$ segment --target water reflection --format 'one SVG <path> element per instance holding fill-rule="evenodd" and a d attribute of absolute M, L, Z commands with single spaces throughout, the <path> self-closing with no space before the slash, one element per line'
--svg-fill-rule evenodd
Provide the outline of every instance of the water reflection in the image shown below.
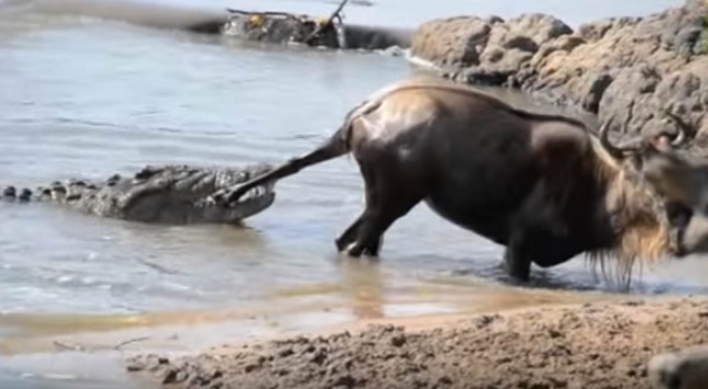
<path fill-rule="evenodd" d="M 349 304 L 356 319 L 364 320 L 384 317 L 384 308 L 386 301 L 384 294 L 385 292 L 386 278 L 378 262 L 374 260 L 369 260 L 365 258 L 356 259 L 352 258 L 342 258 L 340 255 L 337 265 L 342 287 L 342 294 L 349 300 Z"/>

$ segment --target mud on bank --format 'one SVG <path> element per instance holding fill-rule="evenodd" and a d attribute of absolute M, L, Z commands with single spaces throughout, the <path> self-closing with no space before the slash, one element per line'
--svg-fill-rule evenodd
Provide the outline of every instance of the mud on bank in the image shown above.
<path fill-rule="evenodd" d="M 708 297 L 658 300 L 628 300 L 618 303 L 602 303 L 523 310 L 481 315 L 432 329 L 411 331 L 392 326 L 374 326 L 360 332 L 342 332 L 320 337 L 299 337 L 259 344 L 226 347 L 191 356 L 172 359 L 155 355 L 139 356 L 129 360 L 127 369 L 172 387 L 185 388 L 463 388 L 473 389 L 510 388 L 649 389 L 646 365 L 653 355 L 708 341 Z"/>

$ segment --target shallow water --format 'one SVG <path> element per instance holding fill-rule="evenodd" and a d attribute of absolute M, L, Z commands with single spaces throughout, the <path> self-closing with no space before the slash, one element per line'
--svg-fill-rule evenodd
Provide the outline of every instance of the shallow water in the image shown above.
<path fill-rule="evenodd" d="M 354 161 L 342 157 L 278 183 L 276 204 L 248 221 L 246 229 L 218 226 L 160 227 L 97 218 L 42 204 L 0 204 L 0 288 L 0 352 L 21 352 L 24 338 L 129 327 L 126 317 L 153 323 L 195 319 L 186 312 L 240 310 L 239 316 L 298 311 L 331 312 L 329 318 L 302 319 L 288 329 L 317 322 L 453 311 L 482 307 L 569 301 L 566 294 L 507 294 L 510 289 L 498 287 L 501 248 L 447 223 L 421 205 L 388 231 L 380 263 L 353 263 L 336 256 L 333 240 L 362 210 L 362 184 Z M 114 173 L 129 174 L 149 163 L 186 163 L 200 165 L 240 165 L 259 161 L 276 162 L 307 151 L 333 132 L 348 109 L 375 90 L 412 72 L 402 58 L 383 55 L 265 46 L 72 16 L 0 13 L 0 97 L 0 183 L 34 187 L 57 179 L 74 178 L 102 179 Z M 616 2 L 576 2 L 568 9 L 561 1 L 520 2 L 420 1 L 413 8 L 398 0 L 382 0 L 372 7 L 349 7 L 349 22 L 410 26 L 429 17 L 463 13 L 512 15 L 527 11 L 549 11 L 573 24 L 604 16 L 648 13 L 678 2 L 672 1 Z M 634 292 L 703 293 L 708 285 L 702 276 L 708 268 L 699 257 L 645 272 Z M 566 265 L 536 274 L 542 287 L 606 291 L 588 271 L 580 259 Z M 212 2 L 209 6 L 329 12 L 331 2 L 273 0 L 264 2 Z M 192 0 L 177 0 L 170 3 L 201 6 Z"/>

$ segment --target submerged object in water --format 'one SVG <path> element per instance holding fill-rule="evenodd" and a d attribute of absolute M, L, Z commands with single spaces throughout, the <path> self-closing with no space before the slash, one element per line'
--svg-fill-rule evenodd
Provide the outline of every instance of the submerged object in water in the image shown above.
<path fill-rule="evenodd" d="M 408 30 L 357 25 L 345 25 L 341 16 L 342 10 L 348 0 L 344 0 L 334 12 L 328 17 L 320 18 L 309 15 L 299 15 L 283 12 L 254 12 L 232 9 L 226 9 L 232 14 L 222 30 L 223 35 L 242 37 L 248 40 L 276 43 L 292 43 L 336 49 L 350 49 L 381 50 L 393 47 L 406 48 L 410 47 L 412 32 Z"/>
<path fill-rule="evenodd" d="M 188 31 L 202 34 L 221 35 L 248 40 L 284 44 L 292 43 L 334 49 L 357 49 L 372 50 L 387 49 L 392 47 L 409 48 L 413 31 L 409 30 L 344 24 L 341 13 L 348 0 L 342 1 L 334 12 L 325 17 L 284 12 L 256 11 L 247 11 L 227 8 L 226 12 L 203 9 L 194 9 L 170 5 L 124 0 L 40 0 L 27 1 L 18 0 L 17 3 L 24 4 L 29 11 L 55 15 L 79 15 L 126 22 L 147 27 Z"/>

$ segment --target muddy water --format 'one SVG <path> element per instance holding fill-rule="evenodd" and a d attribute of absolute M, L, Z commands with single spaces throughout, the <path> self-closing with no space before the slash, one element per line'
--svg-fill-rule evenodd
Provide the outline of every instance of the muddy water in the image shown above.
<path fill-rule="evenodd" d="M 354 161 L 343 158 L 310 169 L 279 184 L 276 205 L 249 220 L 244 230 L 217 226 L 157 227 L 87 216 L 47 205 L 0 203 L 0 313 L 0 352 L 14 356 L 0 361 L 0 388 L 26 382 L 27 372 L 58 365 L 48 385 L 57 384 L 69 368 L 47 356 L 21 354 L 55 350 L 81 336 L 116 330 L 103 344 L 144 336 L 143 325 L 180 327 L 182 344 L 196 346 L 229 338 L 245 338 L 361 319 L 469 311 L 593 298 L 609 289 L 590 274 L 582 260 L 534 274 L 540 289 L 522 290 L 505 287 L 498 267 L 501 248 L 441 220 L 422 204 L 388 232 L 380 263 L 348 261 L 335 255 L 333 240 L 362 210 L 362 184 Z M 306 151 L 332 133 L 350 107 L 375 89 L 413 71 L 401 58 L 383 55 L 269 47 L 73 16 L 20 12 L 16 2 L 5 2 L 0 15 L 0 183 L 33 186 L 64 178 L 102 179 L 114 173 L 129 174 L 147 163 L 185 163 L 201 165 L 237 165 L 258 161 L 275 162 Z M 413 26 L 424 17 L 461 13 L 513 15 L 525 11 L 549 11 L 573 23 L 615 14 L 640 14 L 664 8 L 675 1 L 616 2 L 601 8 L 596 2 L 575 2 L 571 10 L 563 2 L 541 1 L 532 5 L 520 2 L 423 2 L 413 9 L 400 1 L 381 1 L 372 7 L 351 7 L 349 21 Z M 692 258 L 677 264 L 644 270 L 634 293 L 703 293 L 708 286 L 702 276 L 708 268 L 702 258 Z M 334 6 L 329 2 L 270 1 L 228 6 L 321 12 Z M 211 330 L 196 330 L 193 323 L 233 323 Z M 194 6 L 202 3 L 179 0 L 171 3 Z M 584 293 L 553 291 L 583 289 Z"/>

